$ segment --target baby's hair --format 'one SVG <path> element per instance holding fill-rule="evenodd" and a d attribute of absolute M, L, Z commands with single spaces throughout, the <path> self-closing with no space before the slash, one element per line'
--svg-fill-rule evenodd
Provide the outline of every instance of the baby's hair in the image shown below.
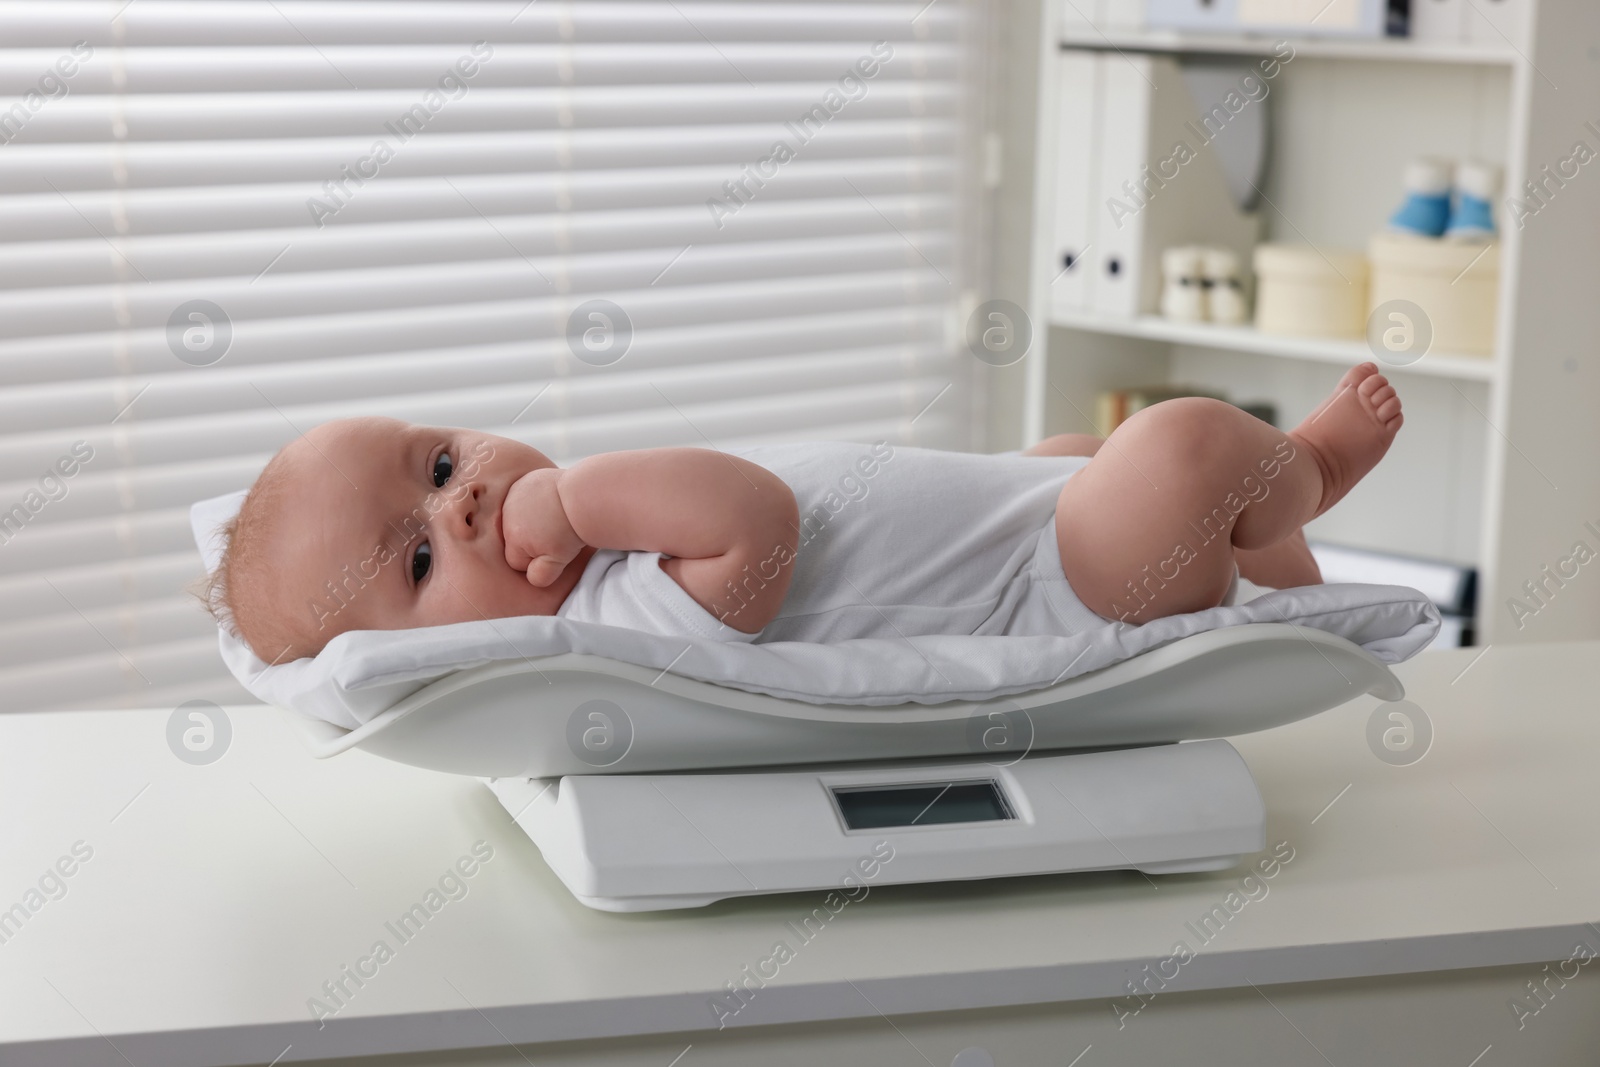
<path fill-rule="evenodd" d="M 219 626 L 232 632 L 236 629 L 232 622 L 230 609 L 227 603 L 229 596 L 228 580 L 229 552 L 237 531 L 238 519 L 235 514 L 216 532 L 224 544 L 223 554 L 216 569 L 189 583 L 185 590 L 200 600 L 202 606 Z"/>
<path fill-rule="evenodd" d="M 244 498 L 238 513 L 220 528 L 223 549 L 216 569 L 189 584 L 186 590 L 197 598 L 218 625 L 248 644 L 257 657 L 272 663 L 315 653 L 295 650 L 302 642 L 275 615 L 267 596 L 272 581 L 258 572 L 266 561 L 266 549 L 270 541 L 269 516 L 280 513 L 286 496 L 280 451 L 264 468 Z"/>

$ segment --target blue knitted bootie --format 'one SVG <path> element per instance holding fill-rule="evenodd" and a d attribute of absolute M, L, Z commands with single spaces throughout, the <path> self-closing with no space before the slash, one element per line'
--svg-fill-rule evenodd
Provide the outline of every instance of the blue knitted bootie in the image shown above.
<path fill-rule="evenodd" d="M 1456 202 L 1447 225 L 1445 237 L 1452 240 L 1476 242 L 1493 240 L 1496 234 L 1492 205 L 1499 188 L 1499 169 L 1492 165 L 1474 161 L 1464 163 L 1456 170 Z"/>
<path fill-rule="evenodd" d="M 1417 160 L 1407 166 L 1404 179 L 1406 198 L 1389 220 L 1389 227 L 1394 230 L 1429 237 L 1439 237 L 1445 233 L 1450 216 L 1451 167 L 1448 162 L 1426 158 Z"/>

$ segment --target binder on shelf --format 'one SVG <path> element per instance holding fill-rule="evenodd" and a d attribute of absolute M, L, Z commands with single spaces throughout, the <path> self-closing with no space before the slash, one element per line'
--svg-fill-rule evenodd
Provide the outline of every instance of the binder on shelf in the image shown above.
<path fill-rule="evenodd" d="M 1237 111 L 1223 107 L 1223 100 L 1194 100 L 1178 60 L 1170 56 L 1110 52 L 1100 54 L 1098 183 L 1092 219 L 1095 255 L 1089 310 L 1098 315 L 1125 319 L 1157 311 L 1161 286 L 1160 259 L 1163 249 L 1180 243 L 1232 248 L 1245 263 L 1260 231 L 1260 217 L 1241 208 L 1230 191 L 1226 171 L 1215 142 L 1222 136 L 1243 137 Z M 1264 108 L 1265 98 L 1245 106 Z"/>
<path fill-rule="evenodd" d="M 1100 54 L 1083 51 L 1068 51 L 1059 56 L 1057 85 L 1058 99 L 1054 210 L 1054 257 L 1051 290 L 1052 309 L 1057 312 L 1082 312 L 1090 309 L 1093 276 L 1094 235 L 1092 229 L 1098 177 L 1095 154 L 1095 129 L 1099 106 Z"/>
<path fill-rule="evenodd" d="M 1144 28 L 1147 0 L 1074 0 L 1061 6 L 1059 28 L 1064 40 L 1095 36 L 1096 31 L 1135 31 Z"/>
<path fill-rule="evenodd" d="M 1509 42 L 1513 48 L 1524 48 L 1527 42 L 1531 7 L 1529 0 L 1474 0 L 1466 4 L 1465 19 L 1466 37 L 1469 42 L 1503 47 Z"/>
<path fill-rule="evenodd" d="M 1410 11 L 1410 37 L 1416 41 L 1443 43 L 1463 43 L 1467 38 L 1467 0 L 1412 0 Z"/>
<path fill-rule="evenodd" d="M 1114 30 L 1135 30 L 1142 29 L 1144 25 L 1146 0 L 1097 0 L 1097 21 L 1099 28 Z"/>
<path fill-rule="evenodd" d="M 1076 1 L 1059 5 L 1060 21 L 1059 30 L 1063 39 L 1068 40 L 1093 35 L 1097 27 L 1098 10 L 1093 3 L 1082 3 Z"/>
<path fill-rule="evenodd" d="M 1092 310 L 1102 315 L 1131 319 L 1142 310 L 1140 245 L 1144 221 L 1137 191 L 1142 180 L 1141 170 L 1149 161 L 1148 146 L 1156 59 L 1149 55 L 1101 55 L 1101 100 L 1098 192 L 1093 211 L 1095 239 Z"/>
<path fill-rule="evenodd" d="M 1350 582 L 1407 586 L 1416 589 L 1430 598 L 1443 614 L 1470 617 L 1475 610 L 1476 572 L 1474 568 L 1445 561 L 1406 556 L 1311 541 L 1309 546 L 1326 582 Z"/>

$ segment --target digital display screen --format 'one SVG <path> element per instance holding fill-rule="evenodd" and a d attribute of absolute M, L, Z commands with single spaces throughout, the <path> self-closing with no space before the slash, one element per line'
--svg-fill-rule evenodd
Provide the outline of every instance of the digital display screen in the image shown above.
<path fill-rule="evenodd" d="M 847 827 L 851 830 L 985 822 L 1015 818 L 996 782 L 992 780 L 968 780 L 881 786 L 831 788 L 832 793 Z"/>

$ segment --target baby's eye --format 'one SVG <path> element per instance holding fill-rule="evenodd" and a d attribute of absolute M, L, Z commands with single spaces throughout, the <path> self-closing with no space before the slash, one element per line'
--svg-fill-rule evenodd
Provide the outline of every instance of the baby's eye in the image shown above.
<path fill-rule="evenodd" d="M 422 542 L 418 546 L 412 560 L 412 575 L 414 583 L 420 583 L 429 571 L 431 564 L 431 545 L 427 542 Z"/>
<path fill-rule="evenodd" d="M 448 481 L 453 471 L 453 461 L 447 452 L 441 452 L 434 464 L 432 474 L 435 487 L 440 489 Z"/>

